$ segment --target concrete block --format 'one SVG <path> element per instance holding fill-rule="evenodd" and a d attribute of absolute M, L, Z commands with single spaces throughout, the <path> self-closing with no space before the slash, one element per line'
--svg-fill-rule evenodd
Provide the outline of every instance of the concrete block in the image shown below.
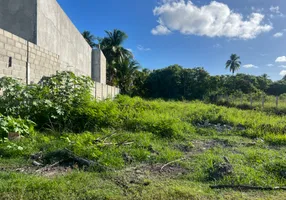
<path fill-rule="evenodd" d="M 5 46 L 3 42 L 0 42 L 0 48 L 4 48 L 4 46 Z"/>
<path fill-rule="evenodd" d="M 30 52 L 31 53 L 37 54 L 37 53 L 36 49 L 32 48 L 29 50 Z"/>
<path fill-rule="evenodd" d="M 15 45 L 17 48 L 22 48 L 23 47 L 22 43 L 18 42 L 16 42 Z"/>
<path fill-rule="evenodd" d="M 20 38 L 17 40 L 25 46 L 27 46 L 27 44 L 28 42 L 22 38 Z"/>
<path fill-rule="evenodd" d="M 20 49 L 20 54 L 23 56 L 27 57 L 27 51 L 22 49 Z"/>
<path fill-rule="evenodd" d="M 14 53 L 20 53 L 20 49 L 14 46 L 13 45 L 12 50 Z"/>
<path fill-rule="evenodd" d="M 22 56 L 22 59 L 21 60 L 26 62 L 27 61 L 27 57 L 26 56 Z"/>
<path fill-rule="evenodd" d="M 3 74 L 6 74 L 4 75 L 9 76 L 10 75 L 11 77 L 12 73 L 12 70 L 7 68 L 5 69 L 3 69 Z"/>
<path fill-rule="evenodd" d="M 9 58 L 10 57 L 14 58 L 15 57 L 15 53 L 11 51 L 7 51 L 6 54 Z"/>
<path fill-rule="evenodd" d="M 16 53 L 15 54 L 15 58 L 19 60 L 22 60 L 22 56 L 20 54 Z"/>
<path fill-rule="evenodd" d="M 0 35 L 0 41 L 4 43 L 7 43 L 7 39 L 4 35 Z"/>
<path fill-rule="evenodd" d="M 12 51 L 12 46 L 8 44 L 4 44 L 6 45 L 4 46 L 6 50 L 11 51 Z"/>
<path fill-rule="evenodd" d="M 0 48 L 0 55 L 3 55 L 1 56 L 6 55 L 6 50 L 2 48 Z"/>
<path fill-rule="evenodd" d="M 31 53 L 29 54 L 30 58 L 35 59 L 36 59 L 36 55 L 33 53 Z"/>
<path fill-rule="evenodd" d="M 16 42 L 20 41 L 19 40 L 19 37 L 15 35 L 12 34 L 12 39 Z"/>
<path fill-rule="evenodd" d="M 7 41 L 7 43 L 13 46 L 15 46 L 15 40 L 8 38 Z"/>
<path fill-rule="evenodd" d="M 9 32 L 4 30 L 4 36 L 8 38 L 12 39 L 12 34 Z"/>

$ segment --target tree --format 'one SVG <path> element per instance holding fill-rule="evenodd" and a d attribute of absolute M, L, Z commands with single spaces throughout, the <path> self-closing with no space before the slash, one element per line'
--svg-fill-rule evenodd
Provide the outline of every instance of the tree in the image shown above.
<path fill-rule="evenodd" d="M 117 85 L 118 85 L 120 89 L 122 94 L 126 94 L 130 95 L 134 86 L 134 84 L 133 82 L 135 78 L 135 75 L 138 69 L 140 68 L 138 63 L 136 61 L 129 59 L 124 59 L 126 60 L 121 60 L 116 64 L 116 68 L 118 69 L 116 73 L 116 77 Z"/>
<path fill-rule="evenodd" d="M 181 77 L 183 68 L 181 66 L 177 65 L 173 65 L 163 69 L 155 70 L 150 74 L 146 81 L 145 85 L 147 92 L 147 97 L 157 98 L 172 99 L 180 99 L 183 95 L 181 87 L 182 85 L 181 83 L 182 79 Z"/>
<path fill-rule="evenodd" d="M 267 94 L 278 96 L 282 94 L 286 93 L 286 82 L 282 80 L 275 82 L 270 85 L 267 91 Z"/>
<path fill-rule="evenodd" d="M 228 67 L 233 74 L 234 74 L 236 70 L 237 71 L 239 70 L 241 65 L 240 58 L 238 55 L 234 54 L 233 53 L 230 57 L 230 61 L 229 59 L 226 63 L 226 69 L 228 69 Z"/>
<path fill-rule="evenodd" d="M 92 48 L 98 47 L 96 46 L 98 45 L 94 42 L 96 39 L 97 38 L 88 31 L 84 31 L 82 34 L 82 35 L 90 46 Z"/>
<path fill-rule="evenodd" d="M 139 70 L 137 70 L 134 75 L 134 82 L 133 80 L 134 87 L 132 91 L 132 96 L 146 96 L 146 90 L 145 83 L 151 72 L 149 69 L 143 68 L 145 69 Z"/>
<path fill-rule="evenodd" d="M 210 76 L 208 72 L 206 71 L 201 67 L 196 67 L 198 68 L 187 69 L 183 69 L 182 72 L 182 85 L 181 85 L 183 97 L 188 100 L 199 99 L 203 99 L 203 97 L 209 93 L 210 84 Z"/>
<path fill-rule="evenodd" d="M 126 62 L 126 60 L 131 59 L 133 58 L 133 54 L 122 46 L 124 42 L 128 37 L 125 32 L 115 29 L 112 31 L 105 31 L 107 35 L 107 36 L 103 38 L 100 42 L 100 48 L 103 52 L 107 60 L 107 83 L 111 85 L 115 85 L 115 75 L 118 71 L 117 66 L 121 66 L 116 64 Z"/>

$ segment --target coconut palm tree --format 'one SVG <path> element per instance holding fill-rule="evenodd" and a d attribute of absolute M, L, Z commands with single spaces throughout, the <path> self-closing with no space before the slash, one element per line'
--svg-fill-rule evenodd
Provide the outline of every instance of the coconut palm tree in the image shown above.
<path fill-rule="evenodd" d="M 105 55 L 107 60 L 109 61 L 113 61 L 115 62 L 119 60 L 122 61 L 126 58 L 133 58 L 133 54 L 122 46 L 124 42 L 128 37 L 126 33 L 122 31 L 115 29 L 112 31 L 105 31 L 107 35 L 107 37 L 104 37 L 100 43 L 101 49 Z"/>
<path fill-rule="evenodd" d="M 233 53 L 230 57 L 230 61 L 229 59 L 226 63 L 226 69 L 228 69 L 228 67 L 233 74 L 240 69 L 241 64 L 240 57 L 238 55 L 234 54 Z"/>
<path fill-rule="evenodd" d="M 90 48 L 94 48 L 97 47 L 97 46 L 94 41 L 96 40 L 96 37 L 93 35 L 88 31 L 84 31 L 83 33 L 82 31 L 82 35 L 90 46 L 92 47 Z"/>
<path fill-rule="evenodd" d="M 125 32 L 115 29 L 112 31 L 105 31 L 107 35 L 107 36 L 103 38 L 100 42 L 100 48 L 103 52 L 106 58 L 107 62 L 107 83 L 111 85 L 115 85 L 115 75 L 118 71 L 117 67 L 120 65 L 116 65 L 119 63 L 126 62 L 126 59 L 131 59 L 133 58 L 133 54 L 122 46 L 124 42 L 128 37 Z"/>

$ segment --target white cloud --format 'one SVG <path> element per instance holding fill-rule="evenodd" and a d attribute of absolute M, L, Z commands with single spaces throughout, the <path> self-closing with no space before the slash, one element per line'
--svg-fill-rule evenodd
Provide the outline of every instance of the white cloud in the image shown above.
<path fill-rule="evenodd" d="M 268 15 L 271 17 L 269 18 L 280 17 L 284 17 L 285 15 L 284 14 L 280 12 L 280 7 L 278 6 L 272 6 L 271 5 L 270 10 L 273 14 Z"/>
<path fill-rule="evenodd" d="M 171 1 L 167 0 L 160 5 L 154 8 L 153 12 L 155 16 L 158 16 L 158 23 L 160 24 L 151 31 L 153 35 L 164 35 L 169 34 L 173 31 L 178 31 L 183 34 L 188 35 L 195 35 L 213 37 L 224 37 L 246 39 L 251 39 L 255 38 L 261 33 L 270 31 L 272 29 L 272 25 L 267 24 L 263 24 L 264 15 L 257 13 L 253 13 L 245 19 L 242 14 L 236 13 L 229 8 L 226 4 L 213 1 L 209 4 L 201 7 L 196 6 L 190 1 L 185 2 L 184 0 Z"/>
<path fill-rule="evenodd" d="M 286 74 L 286 70 L 282 70 L 280 73 L 281 76 L 285 76 Z"/>
<path fill-rule="evenodd" d="M 218 43 L 216 44 L 214 44 L 213 47 L 216 48 L 221 48 L 222 46 Z"/>
<path fill-rule="evenodd" d="M 151 49 L 150 48 L 146 48 L 141 45 L 138 45 L 137 48 L 138 50 L 143 51 L 150 51 Z"/>
<path fill-rule="evenodd" d="M 244 68 L 258 68 L 258 67 L 252 64 L 246 64 L 248 65 L 243 65 Z"/>
<path fill-rule="evenodd" d="M 279 33 L 275 33 L 273 36 L 273 37 L 278 38 L 283 36 L 284 35 L 283 32 L 277 32 Z"/>
<path fill-rule="evenodd" d="M 280 56 L 282 57 L 278 57 L 275 62 L 279 63 L 286 62 L 286 56 Z"/>
<path fill-rule="evenodd" d="M 155 35 L 167 35 L 171 33 L 171 32 L 168 28 L 163 25 L 158 25 L 158 27 L 157 25 L 155 29 L 154 27 L 151 31 L 152 34 Z"/>
<path fill-rule="evenodd" d="M 134 51 L 130 48 L 127 48 L 128 51 L 132 52 Z"/>
<path fill-rule="evenodd" d="M 271 64 L 267 64 L 268 67 L 273 67 L 275 65 Z"/>
<path fill-rule="evenodd" d="M 286 65 L 280 65 L 282 66 L 278 66 L 281 68 L 286 68 Z"/>
<path fill-rule="evenodd" d="M 252 6 L 251 9 L 252 11 L 260 13 L 264 11 L 264 8 L 256 8 Z"/>
<path fill-rule="evenodd" d="M 270 9 L 271 12 L 278 14 L 280 13 L 280 7 L 278 6 L 271 6 Z"/>

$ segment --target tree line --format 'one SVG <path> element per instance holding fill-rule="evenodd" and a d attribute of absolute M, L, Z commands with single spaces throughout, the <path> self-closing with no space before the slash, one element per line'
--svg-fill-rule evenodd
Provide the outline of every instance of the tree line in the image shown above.
<path fill-rule="evenodd" d="M 286 93 L 286 77 L 274 82 L 265 74 L 257 76 L 239 73 L 234 75 L 240 68 L 241 64 L 240 58 L 237 54 L 232 54 L 225 64 L 226 69 L 229 69 L 232 75 L 221 75 L 211 76 L 203 67 L 189 68 L 183 68 L 182 66 L 175 64 L 162 69 L 152 70 L 141 68 L 139 63 L 134 58 L 133 53 L 122 46 L 128 37 L 123 31 L 116 29 L 112 31 L 105 31 L 107 35 L 103 38 L 96 37 L 88 31 L 84 31 L 82 34 L 91 47 L 100 49 L 104 54 L 107 60 L 107 84 L 119 87 L 122 93 L 132 96 L 139 96 L 147 98 L 180 99 L 192 100 L 196 99 L 213 98 L 218 95 L 227 94 L 229 95 L 239 93 L 243 94 L 258 93 L 263 93 L 277 96 Z"/>

